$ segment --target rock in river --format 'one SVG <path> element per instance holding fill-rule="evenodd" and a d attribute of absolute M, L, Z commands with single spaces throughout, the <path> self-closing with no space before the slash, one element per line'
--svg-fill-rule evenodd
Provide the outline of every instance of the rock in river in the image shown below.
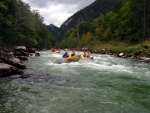
<path fill-rule="evenodd" d="M 13 66 L 3 63 L 0 63 L 0 77 L 5 77 L 13 75 L 22 74 L 23 74 L 23 71 L 18 69 Z"/>

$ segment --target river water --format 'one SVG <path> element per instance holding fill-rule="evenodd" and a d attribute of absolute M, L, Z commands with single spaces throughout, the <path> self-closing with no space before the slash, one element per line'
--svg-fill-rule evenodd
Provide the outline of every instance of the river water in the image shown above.
<path fill-rule="evenodd" d="M 79 62 L 75 62 L 58 64 L 55 61 L 62 58 L 61 57 L 64 52 L 63 50 L 60 54 L 53 54 L 48 51 L 42 51 L 40 57 L 32 57 L 25 63 L 29 69 L 24 70 L 25 74 L 30 74 L 31 77 L 24 79 L 18 78 L 18 75 L 8 78 L 0 79 L 0 113 L 150 113 L 150 64 L 140 62 L 132 61 L 125 59 L 115 58 L 111 56 L 107 55 L 91 54 L 95 58 L 92 60 L 85 60 L 81 59 Z M 81 51 L 76 53 L 81 54 Z"/>

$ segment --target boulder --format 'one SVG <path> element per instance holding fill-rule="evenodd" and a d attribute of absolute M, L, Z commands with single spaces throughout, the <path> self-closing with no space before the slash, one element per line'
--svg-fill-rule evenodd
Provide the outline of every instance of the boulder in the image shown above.
<path fill-rule="evenodd" d="M 119 57 L 122 57 L 126 54 L 123 53 L 119 53 Z"/>
<path fill-rule="evenodd" d="M 26 51 L 27 50 L 25 46 L 17 46 L 16 45 L 15 50 L 21 50 Z"/>
<path fill-rule="evenodd" d="M 14 53 L 15 56 L 29 56 L 29 53 L 26 51 L 19 50 L 15 50 Z"/>
<path fill-rule="evenodd" d="M 16 56 L 16 58 L 20 59 L 22 61 L 27 61 L 28 59 L 28 57 L 24 56 Z"/>
<path fill-rule="evenodd" d="M 4 61 L 8 64 L 20 69 L 26 69 L 26 65 L 25 65 L 20 61 L 21 60 L 15 57 L 11 57 L 9 58 L 3 58 Z"/>
<path fill-rule="evenodd" d="M 145 51 L 141 50 L 139 51 L 134 54 L 136 56 L 138 56 Z"/>
<path fill-rule="evenodd" d="M 26 47 L 24 46 L 16 46 L 14 49 L 14 54 L 12 55 L 17 56 L 29 56 L 29 52 L 28 52 Z"/>
<path fill-rule="evenodd" d="M 101 54 L 106 54 L 106 49 L 101 49 L 101 53 L 100 51 Z"/>
<path fill-rule="evenodd" d="M 23 74 L 23 71 L 22 71 L 18 69 L 13 66 L 3 63 L 0 63 L 0 77 L 5 77 L 13 75 L 18 75 Z"/>
<path fill-rule="evenodd" d="M 150 47 L 150 45 L 145 45 L 143 46 L 145 49 L 149 49 Z"/>
<path fill-rule="evenodd" d="M 40 53 L 35 53 L 35 56 L 40 56 Z"/>
<path fill-rule="evenodd" d="M 150 58 L 144 57 L 142 57 L 138 58 L 142 61 L 146 62 L 150 62 Z"/>
<path fill-rule="evenodd" d="M 34 51 L 36 50 L 32 48 L 28 48 L 27 51 L 30 53 L 37 53 Z"/>

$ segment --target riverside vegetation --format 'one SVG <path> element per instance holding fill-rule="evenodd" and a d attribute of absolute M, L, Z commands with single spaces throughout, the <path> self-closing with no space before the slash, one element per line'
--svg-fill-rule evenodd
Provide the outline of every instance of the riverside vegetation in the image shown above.
<path fill-rule="evenodd" d="M 91 5 L 76 13 L 63 23 L 60 28 L 56 30 L 55 34 L 51 33 L 48 28 L 43 22 L 43 17 L 41 17 L 37 10 L 31 10 L 29 4 L 24 3 L 20 0 L 1 0 L 0 5 L 0 47 L 7 50 L 7 51 L 17 45 L 23 45 L 29 48 L 36 48 L 41 50 L 44 49 L 50 49 L 51 47 L 62 48 L 68 48 L 72 49 L 81 50 L 81 48 L 86 48 L 92 52 L 97 53 L 108 54 L 126 58 L 128 57 L 133 58 L 140 60 L 149 62 L 150 52 L 150 0 L 127 0 L 129 1 L 123 0 L 97 0 Z M 95 12 L 93 13 L 89 11 Z M 2 57 L 0 60 L 2 61 Z"/>
<path fill-rule="evenodd" d="M 87 21 L 82 22 L 84 23 L 79 23 L 73 28 L 68 29 L 66 35 L 64 35 L 64 39 L 60 42 L 59 42 L 58 46 L 62 48 L 80 48 L 85 47 L 89 49 L 96 50 L 107 49 L 108 51 L 117 52 L 123 52 L 127 54 L 128 55 L 132 54 L 133 55 L 137 53 L 142 50 L 143 51 L 145 51 L 141 54 L 138 54 L 142 57 L 144 56 L 149 57 L 149 53 L 150 53 L 149 49 L 144 49 L 150 46 L 150 1 L 146 0 L 127 0 L 129 1 L 123 0 L 115 0 L 114 3 L 113 8 L 110 9 L 112 10 L 104 13 L 101 9 L 101 14 L 96 18 L 94 19 L 92 18 Z M 82 11 L 79 13 L 85 12 L 86 8 Z M 99 7 L 100 7 L 104 4 L 99 4 L 98 8 Z M 82 18 L 78 17 L 78 21 Z M 94 2 L 98 2 L 100 0 L 98 0 Z M 83 20 L 85 20 L 83 16 Z M 87 16 L 90 17 L 90 15 Z"/>

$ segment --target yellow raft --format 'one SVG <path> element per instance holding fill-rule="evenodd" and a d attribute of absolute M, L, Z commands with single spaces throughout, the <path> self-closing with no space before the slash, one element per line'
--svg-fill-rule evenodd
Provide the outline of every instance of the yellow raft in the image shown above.
<path fill-rule="evenodd" d="M 76 54 L 75 56 L 73 56 L 65 58 L 65 60 L 70 61 L 74 61 L 77 56 Z"/>

